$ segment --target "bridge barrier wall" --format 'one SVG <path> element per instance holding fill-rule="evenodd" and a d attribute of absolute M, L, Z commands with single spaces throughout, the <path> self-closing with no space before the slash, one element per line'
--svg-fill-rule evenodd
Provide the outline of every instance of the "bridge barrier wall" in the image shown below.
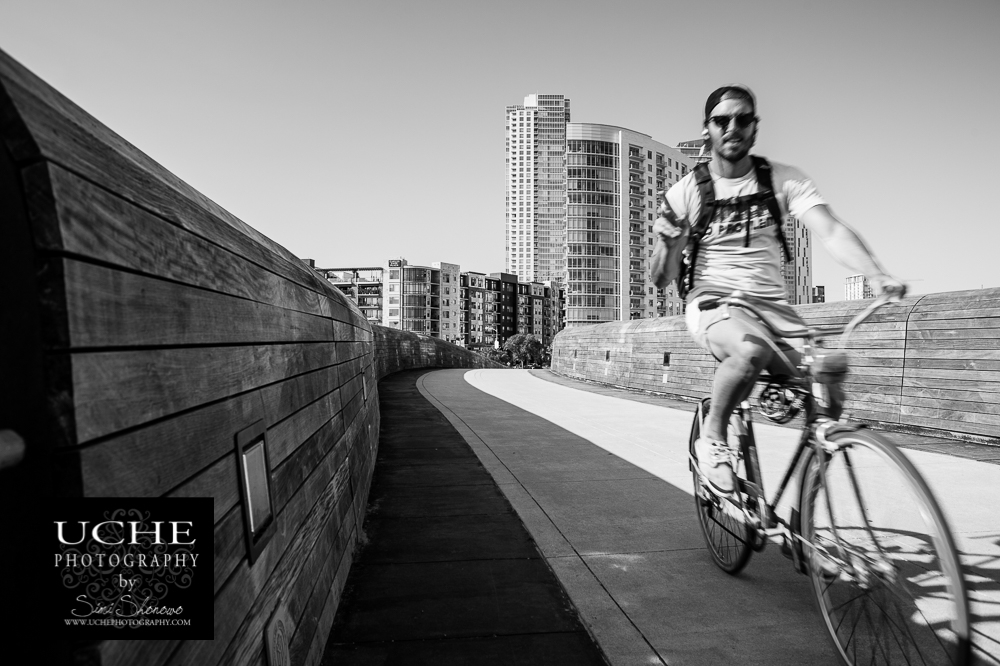
<path fill-rule="evenodd" d="M 38 635 L 39 594 L 30 578 L 32 548 L 3 547 L 3 596 L 19 604 L 5 649 L 29 648 L 29 663 L 89 663 L 110 665 L 263 664 L 265 624 L 280 610 L 290 621 L 285 630 L 291 664 L 318 664 L 337 607 L 364 514 L 379 434 L 377 379 L 402 368 L 480 364 L 483 358 L 450 344 L 372 327 L 350 301 L 296 257 L 194 190 L 0 51 L 0 351 L 0 432 L 0 519 L 9 544 L 40 529 L 43 503 L 50 497 L 214 497 L 214 640 L 167 641 L 111 640 L 80 646 L 12 638 Z M 237 433 L 255 425 L 265 432 L 275 531 L 251 565 L 244 539 L 244 512 L 235 447 Z M 24 456 L 11 454 L 15 439 L 24 442 Z"/>
<path fill-rule="evenodd" d="M 376 378 L 380 379 L 387 375 L 404 370 L 438 367 L 445 368 L 500 368 L 505 367 L 481 355 L 439 339 L 377 325 L 372 327 L 374 339 L 374 370 Z"/>
<path fill-rule="evenodd" d="M 941 434 L 1000 445 L 1000 288 L 913 296 L 884 308 L 856 330 L 847 345 L 852 369 L 845 385 L 849 398 L 846 408 L 852 417 L 885 425 L 890 428 Z M 556 336 L 553 348 L 552 371 L 569 377 L 694 400 L 709 395 L 717 361 L 691 341 L 682 316 L 601 324 L 565 329 Z M 807 323 L 814 326 L 845 324 L 871 301 L 848 301 L 796 306 Z"/>

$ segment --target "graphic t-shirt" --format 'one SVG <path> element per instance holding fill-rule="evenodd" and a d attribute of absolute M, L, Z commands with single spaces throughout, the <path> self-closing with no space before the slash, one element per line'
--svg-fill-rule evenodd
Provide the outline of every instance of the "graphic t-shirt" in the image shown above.
<path fill-rule="evenodd" d="M 694 273 L 694 286 L 687 299 L 693 299 L 707 292 L 726 295 L 738 289 L 748 295 L 769 300 L 786 299 L 784 284 L 780 270 L 783 252 L 774 226 L 775 222 L 761 197 L 756 196 L 759 190 L 755 170 L 751 169 L 744 177 L 733 179 L 712 174 L 717 208 L 700 243 Z M 776 198 L 782 211 L 798 218 L 813 206 L 826 203 L 811 180 L 797 168 L 771 161 L 772 177 Z M 701 200 L 693 171 L 666 192 L 667 202 L 679 220 L 686 220 L 690 224 L 697 222 L 701 209 Z"/>

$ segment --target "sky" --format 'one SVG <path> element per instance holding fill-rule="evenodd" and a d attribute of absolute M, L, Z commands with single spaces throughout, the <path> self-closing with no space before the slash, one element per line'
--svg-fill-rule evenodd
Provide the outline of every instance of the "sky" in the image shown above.
<path fill-rule="evenodd" d="M 572 121 L 615 125 L 644 133 L 667 145 L 700 137 L 703 101 L 717 86 L 740 81 L 756 92 L 761 121 L 755 153 L 798 167 L 811 176 L 835 213 L 862 235 L 889 272 L 907 282 L 916 294 L 1000 286 L 1000 217 L 995 206 L 1000 159 L 1000 3 L 996 0 L 682 0 L 596 2 L 589 0 L 474 2 L 467 0 L 260 1 L 0 0 L 0 48 L 200 192 L 300 257 L 315 259 L 319 267 L 376 266 L 400 255 L 418 266 L 441 260 L 486 273 L 504 269 L 504 109 L 531 94 L 563 94 L 571 99 Z M 813 284 L 826 286 L 828 300 L 841 300 L 847 270 L 816 244 Z"/>

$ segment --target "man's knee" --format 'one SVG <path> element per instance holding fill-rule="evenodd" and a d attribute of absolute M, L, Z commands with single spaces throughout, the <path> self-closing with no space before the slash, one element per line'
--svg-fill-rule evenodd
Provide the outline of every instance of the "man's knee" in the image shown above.
<path fill-rule="evenodd" d="M 738 344 L 733 346 L 731 356 L 740 364 L 745 366 L 756 375 L 769 364 L 773 355 L 773 350 L 769 345 L 758 337 L 753 335 L 748 335 Z"/>

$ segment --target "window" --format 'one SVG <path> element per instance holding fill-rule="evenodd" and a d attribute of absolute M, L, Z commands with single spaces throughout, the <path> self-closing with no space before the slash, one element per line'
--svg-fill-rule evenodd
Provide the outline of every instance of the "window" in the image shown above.
<path fill-rule="evenodd" d="M 400 271 L 398 270 L 390 270 L 389 273 L 389 279 L 392 280 L 399 280 L 400 275 Z"/>

